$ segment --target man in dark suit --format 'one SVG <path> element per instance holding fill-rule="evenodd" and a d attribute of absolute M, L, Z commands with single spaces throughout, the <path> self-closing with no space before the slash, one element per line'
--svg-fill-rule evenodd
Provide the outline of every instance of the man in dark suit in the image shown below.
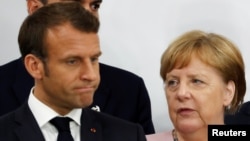
<path fill-rule="evenodd" d="M 225 124 L 232 125 L 250 125 L 250 101 L 246 101 L 248 102 L 243 103 L 237 112 L 233 114 L 226 114 L 225 117 Z"/>
<path fill-rule="evenodd" d="M 151 134 L 155 132 L 152 120 L 151 111 L 151 105 L 148 93 L 142 78 L 130 72 L 124 70 L 100 63 L 100 69 L 101 81 L 99 86 L 95 93 L 94 97 L 94 101 L 90 107 L 92 107 L 102 112 L 107 113 L 112 115 L 132 122 L 141 124 L 146 134 Z M 28 73 L 24 67 L 23 62 L 21 58 L 15 60 L 0 67 L 0 116 L 14 110 L 18 107 L 28 98 L 29 94 L 31 88 L 34 84 L 33 78 Z M 98 17 L 98 9 L 102 1 L 100 0 L 83 0 L 82 5 L 96 16 Z M 50 0 L 46 1 L 42 0 L 27 0 L 28 10 L 30 14 L 37 10 L 39 8 L 54 1 Z"/>
<path fill-rule="evenodd" d="M 35 141 L 54 140 L 66 134 L 71 140 L 80 141 L 86 140 L 95 141 L 146 141 L 145 135 L 141 126 L 137 124 L 99 112 L 86 108 L 91 104 L 93 100 L 94 93 L 100 83 L 99 64 L 98 59 L 101 54 L 101 50 L 99 46 L 99 40 L 98 33 L 99 23 L 98 19 L 85 9 L 77 2 L 65 2 L 50 4 L 41 8 L 26 18 L 21 27 L 18 37 L 19 46 L 26 69 L 34 79 L 34 85 L 31 90 L 27 101 L 20 107 L 16 110 L 0 117 L 0 141 L 26 141 L 33 140 Z M 57 121 L 58 117 L 60 119 L 67 120 L 66 127 L 62 135 Z"/>

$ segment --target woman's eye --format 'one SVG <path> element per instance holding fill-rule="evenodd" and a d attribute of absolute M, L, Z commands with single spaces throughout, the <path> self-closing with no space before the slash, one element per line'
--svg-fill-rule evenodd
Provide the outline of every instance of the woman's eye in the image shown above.
<path fill-rule="evenodd" d="M 202 81 L 197 79 L 193 79 L 192 82 L 198 84 L 200 84 L 204 82 Z"/>
<path fill-rule="evenodd" d="M 168 87 L 172 86 L 176 86 L 178 82 L 176 81 L 178 80 L 171 80 L 167 81 L 167 86 L 170 86 Z"/>

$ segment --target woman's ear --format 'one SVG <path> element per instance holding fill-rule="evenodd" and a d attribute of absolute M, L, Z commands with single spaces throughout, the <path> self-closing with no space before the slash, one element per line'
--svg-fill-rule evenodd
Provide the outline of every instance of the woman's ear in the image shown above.
<path fill-rule="evenodd" d="M 224 105 L 225 107 L 229 105 L 230 105 L 230 104 L 232 101 L 234 97 L 235 93 L 235 85 L 234 80 L 233 82 L 232 80 L 228 82 L 225 95 L 224 96 Z"/>
<path fill-rule="evenodd" d="M 43 5 L 40 0 L 27 0 L 27 9 L 29 14 L 30 14 L 34 13 L 37 9 L 41 8 Z"/>
<path fill-rule="evenodd" d="M 41 60 L 32 54 L 28 54 L 28 56 L 27 54 L 24 60 L 24 64 L 26 69 L 29 73 L 34 79 L 42 79 L 43 75 L 43 64 Z"/>

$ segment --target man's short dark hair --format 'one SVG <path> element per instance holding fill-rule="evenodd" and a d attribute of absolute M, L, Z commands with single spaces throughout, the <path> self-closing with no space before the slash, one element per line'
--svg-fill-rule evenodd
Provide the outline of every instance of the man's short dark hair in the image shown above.
<path fill-rule="evenodd" d="M 82 32 L 91 33 L 97 33 L 99 28 L 99 22 L 97 18 L 91 13 L 83 8 L 79 2 L 58 2 L 60 3 L 55 3 L 44 6 L 40 8 L 32 14 L 27 17 L 24 21 L 20 29 L 18 37 L 19 48 L 23 58 L 28 54 L 33 54 L 43 60 L 45 60 L 47 56 L 46 44 L 46 40 L 47 30 L 60 25 L 67 23 L 71 24 L 74 28 Z"/>
<path fill-rule="evenodd" d="M 41 1 L 42 4 L 45 5 L 48 3 L 48 0 L 38 0 Z"/>

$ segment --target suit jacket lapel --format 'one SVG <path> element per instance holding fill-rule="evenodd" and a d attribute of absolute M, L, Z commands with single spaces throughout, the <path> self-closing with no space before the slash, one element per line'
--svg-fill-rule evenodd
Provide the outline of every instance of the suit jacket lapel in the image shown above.
<path fill-rule="evenodd" d="M 83 109 L 81 119 L 81 141 L 87 141 L 85 140 L 94 141 L 102 141 L 102 135 L 103 133 L 101 125 L 97 119 L 96 121 L 96 118 L 89 109 Z"/>
<path fill-rule="evenodd" d="M 15 121 L 17 124 L 15 130 L 15 132 L 18 137 L 20 141 L 45 141 L 45 140 L 41 131 L 32 113 L 29 108 L 27 103 L 25 103 L 17 112 L 16 110 L 15 117 Z"/>

